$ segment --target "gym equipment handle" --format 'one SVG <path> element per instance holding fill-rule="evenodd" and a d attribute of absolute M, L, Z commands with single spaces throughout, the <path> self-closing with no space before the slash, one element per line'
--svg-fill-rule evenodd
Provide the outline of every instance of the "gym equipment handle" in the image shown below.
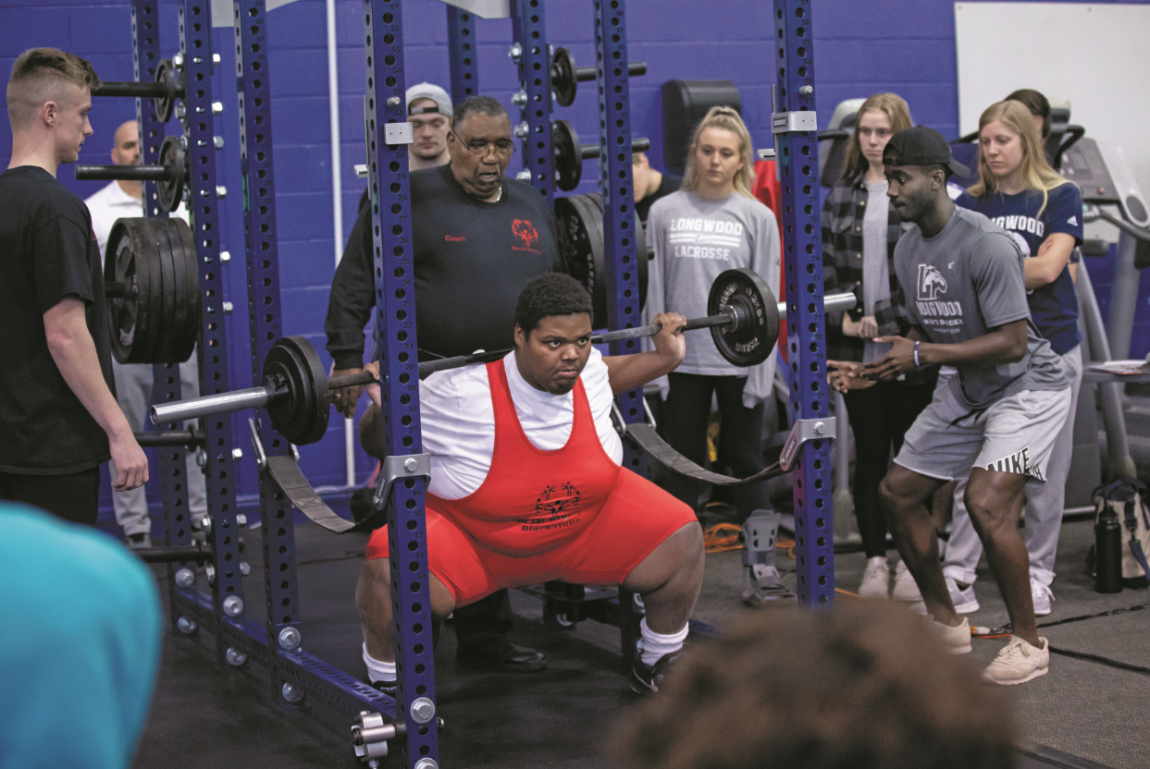
<path fill-rule="evenodd" d="M 125 166 L 121 165 L 76 165 L 75 170 L 75 179 L 80 180 L 119 180 L 142 181 L 170 181 L 172 171 L 169 167 L 158 165 Z"/>
<path fill-rule="evenodd" d="M 588 159 L 600 157 L 601 151 L 600 145 L 596 144 L 579 145 L 581 159 Z M 632 152 L 647 152 L 650 148 L 650 140 L 645 137 L 639 137 L 632 140 Z"/>
<path fill-rule="evenodd" d="M 121 82 L 102 82 L 101 85 L 91 91 L 92 97 L 125 97 L 148 98 L 162 98 L 167 94 L 168 90 L 164 83 L 153 82 L 119 81 Z"/>
<path fill-rule="evenodd" d="M 588 82 L 596 79 L 596 67 L 591 66 L 587 67 L 577 67 L 575 70 L 575 78 L 577 82 Z M 628 63 L 628 72 L 630 76 L 638 76 L 645 75 L 647 71 L 647 66 L 645 62 L 641 61 L 637 61 Z"/>

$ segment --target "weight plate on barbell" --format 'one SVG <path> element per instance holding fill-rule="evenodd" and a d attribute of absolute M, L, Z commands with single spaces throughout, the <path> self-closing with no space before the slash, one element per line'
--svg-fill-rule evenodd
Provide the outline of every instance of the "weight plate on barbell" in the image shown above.
<path fill-rule="evenodd" d="M 591 295 L 594 309 L 593 328 L 600 329 L 608 327 L 608 301 L 605 266 L 603 218 L 601 196 L 597 193 L 555 198 L 555 211 L 566 257 L 569 274 L 581 282 Z M 647 291 L 648 255 L 645 231 L 636 217 L 636 247 L 640 308 L 644 307 Z"/>
<path fill-rule="evenodd" d="M 160 97 L 153 97 L 152 106 L 160 123 L 167 123 L 172 117 L 177 96 L 177 86 L 179 74 L 170 60 L 164 59 L 159 62 L 156 71 L 156 82 L 165 87 L 165 94 Z"/>
<path fill-rule="evenodd" d="M 125 288 L 123 296 L 111 298 L 108 303 L 108 311 L 112 352 L 118 362 L 123 363 L 137 362 L 132 357 L 138 341 L 145 345 L 142 339 L 147 330 L 152 308 L 149 299 L 140 297 L 152 287 L 149 272 L 151 265 L 144 235 L 134 219 L 120 219 L 114 224 L 106 245 L 105 274 L 105 283 L 121 283 Z"/>
<path fill-rule="evenodd" d="M 187 178 L 186 152 L 181 144 L 181 137 L 169 136 L 163 142 L 160 149 L 159 164 L 170 170 L 167 179 L 160 181 L 156 183 L 158 201 L 161 209 L 167 213 L 174 212 L 182 202 Z"/>
<path fill-rule="evenodd" d="M 187 223 L 179 218 L 162 217 L 150 220 L 159 235 L 159 247 L 165 254 L 164 265 L 170 265 L 170 269 L 163 274 L 165 285 L 165 302 L 169 300 L 168 284 L 173 289 L 170 293 L 171 304 L 164 304 L 161 347 L 156 352 L 157 363 L 181 363 L 188 360 L 193 351 L 200 332 L 201 318 L 199 295 L 197 260 L 194 238 Z"/>
<path fill-rule="evenodd" d="M 562 106 L 566 107 L 571 106 L 576 97 L 578 84 L 576 79 L 575 62 L 569 50 L 561 47 L 555 50 L 552 60 L 551 75 L 551 87 L 556 96 L 556 101 Z"/>
<path fill-rule="evenodd" d="M 555 120 L 552 124 L 552 138 L 553 166 L 556 187 L 564 191 L 574 190 L 578 185 L 581 179 L 582 163 L 581 148 L 577 132 L 568 120 Z"/>
<path fill-rule="evenodd" d="M 262 373 L 264 381 L 281 380 L 287 392 L 272 399 L 266 407 L 273 428 L 293 444 L 306 445 L 318 442 L 326 433 L 331 408 L 326 374 L 319 356 L 304 337 L 292 336 L 277 340 L 265 359 Z"/>
<path fill-rule="evenodd" d="M 740 268 L 723 271 L 713 283 L 708 296 L 708 315 L 718 315 L 733 308 L 737 321 L 734 325 L 715 326 L 711 328 L 712 338 L 721 355 L 732 364 L 742 367 L 754 366 L 765 361 L 773 351 L 779 335 L 779 318 L 777 301 L 765 280 L 749 269 Z"/>

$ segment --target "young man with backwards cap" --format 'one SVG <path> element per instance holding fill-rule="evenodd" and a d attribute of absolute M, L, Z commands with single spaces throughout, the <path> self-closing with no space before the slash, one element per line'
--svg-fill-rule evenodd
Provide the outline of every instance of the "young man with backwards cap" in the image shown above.
<path fill-rule="evenodd" d="M 1037 635 L 1029 578 L 1028 559 L 1013 503 L 1024 489 L 1028 477 L 1043 481 L 1055 439 L 1070 410 L 1069 380 L 1059 358 L 1031 326 L 1022 269 L 1023 256 L 1009 234 L 980 214 L 954 206 L 945 189 L 949 174 L 968 172 L 951 157 L 950 147 L 938 132 L 922 126 L 898 132 L 888 143 L 883 156 L 892 204 L 902 220 L 913 225 L 896 246 L 894 261 L 900 284 L 907 287 L 906 308 L 912 329 L 907 336 L 876 339 L 894 345 L 887 355 L 850 373 L 872 379 L 891 380 L 918 367 L 938 364 L 954 366 L 959 374 L 935 392 L 934 399 L 912 425 L 880 491 L 896 545 L 920 588 L 927 610 L 948 646 L 957 654 L 971 651 L 970 625 L 956 614 L 939 562 L 938 538 L 923 504 L 946 482 L 969 476 L 965 500 L 1012 620 L 1012 638 L 982 674 L 986 680 L 1003 685 L 1019 684 L 1049 672 L 1048 640 Z"/>
<path fill-rule="evenodd" d="M 451 98 L 442 87 L 426 82 L 408 88 L 406 95 L 408 120 L 413 126 L 414 140 L 410 147 L 409 170 L 413 171 L 445 165 L 451 160 L 447 145 L 447 135 L 450 131 L 453 109 Z"/>

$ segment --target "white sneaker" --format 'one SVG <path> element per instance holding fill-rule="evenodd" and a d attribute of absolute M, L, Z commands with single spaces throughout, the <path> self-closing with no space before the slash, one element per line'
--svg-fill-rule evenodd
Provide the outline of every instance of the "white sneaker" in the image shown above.
<path fill-rule="evenodd" d="M 954 654 L 965 654 L 972 652 L 972 637 L 969 622 L 965 617 L 959 626 L 951 627 L 931 619 L 931 626 L 943 641 L 948 650 Z"/>
<path fill-rule="evenodd" d="M 946 581 L 950 596 L 956 612 L 960 614 L 967 614 L 976 612 L 981 608 L 973 589 L 973 584 L 968 585 L 964 588 L 960 588 L 958 583 L 954 578 L 947 576 Z"/>
<path fill-rule="evenodd" d="M 1041 582 L 1032 574 L 1030 577 L 1030 584 L 1032 595 L 1034 612 L 1036 616 L 1043 616 L 1048 615 L 1052 612 L 1051 603 L 1054 599 L 1051 588 Z"/>
<path fill-rule="evenodd" d="M 923 600 L 921 593 L 913 577 L 904 562 L 900 560 L 896 568 L 893 588 L 891 592 L 891 597 L 896 600 L 911 602 L 919 602 Z"/>
<path fill-rule="evenodd" d="M 858 595 L 863 598 L 888 599 L 890 589 L 890 568 L 886 557 L 880 555 L 867 560 L 866 566 L 861 584 L 858 590 Z"/>
<path fill-rule="evenodd" d="M 1039 638 L 1040 646 L 1036 647 L 1018 637 L 1012 636 L 1010 641 L 981 674 L 982 680 L 1001 685 L 1014 685 L 1024 683 L 1049 672 L 1049 646 L 1046 638 Z"/>

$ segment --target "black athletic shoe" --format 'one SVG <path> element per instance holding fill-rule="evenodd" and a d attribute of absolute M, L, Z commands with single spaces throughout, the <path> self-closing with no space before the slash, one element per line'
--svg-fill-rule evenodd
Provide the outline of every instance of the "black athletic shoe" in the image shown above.
<path fill-rule="evenodd" d="M 504 644 L 492 645 L 473 644 L 469 645 L 461 645 L 457 648 L 456 663 L 462 667 L 483 670 L 496 670 L 505 672 L 524 673 L 533 672 L 546 668 L 547 658 L 542 652 L 515 644 L 508 641 Z"/>
<path fill-rule="evenodd" d="M 676 661 L 682 650 L 663 655 L 653 666 L 644 664 L 639 657 L 634 661 L 629 678 L 629 685 L 632 692 L 643 695 L 653 695 L 661 689 L 670 666 Z"/>
<path fill-rule="evenodd" d="M 397 681 L 377 681 L 369 683 L 371 686 L 386 695 L 392 698 L 393 700 L 397 698 L 398 686 Z"/>

